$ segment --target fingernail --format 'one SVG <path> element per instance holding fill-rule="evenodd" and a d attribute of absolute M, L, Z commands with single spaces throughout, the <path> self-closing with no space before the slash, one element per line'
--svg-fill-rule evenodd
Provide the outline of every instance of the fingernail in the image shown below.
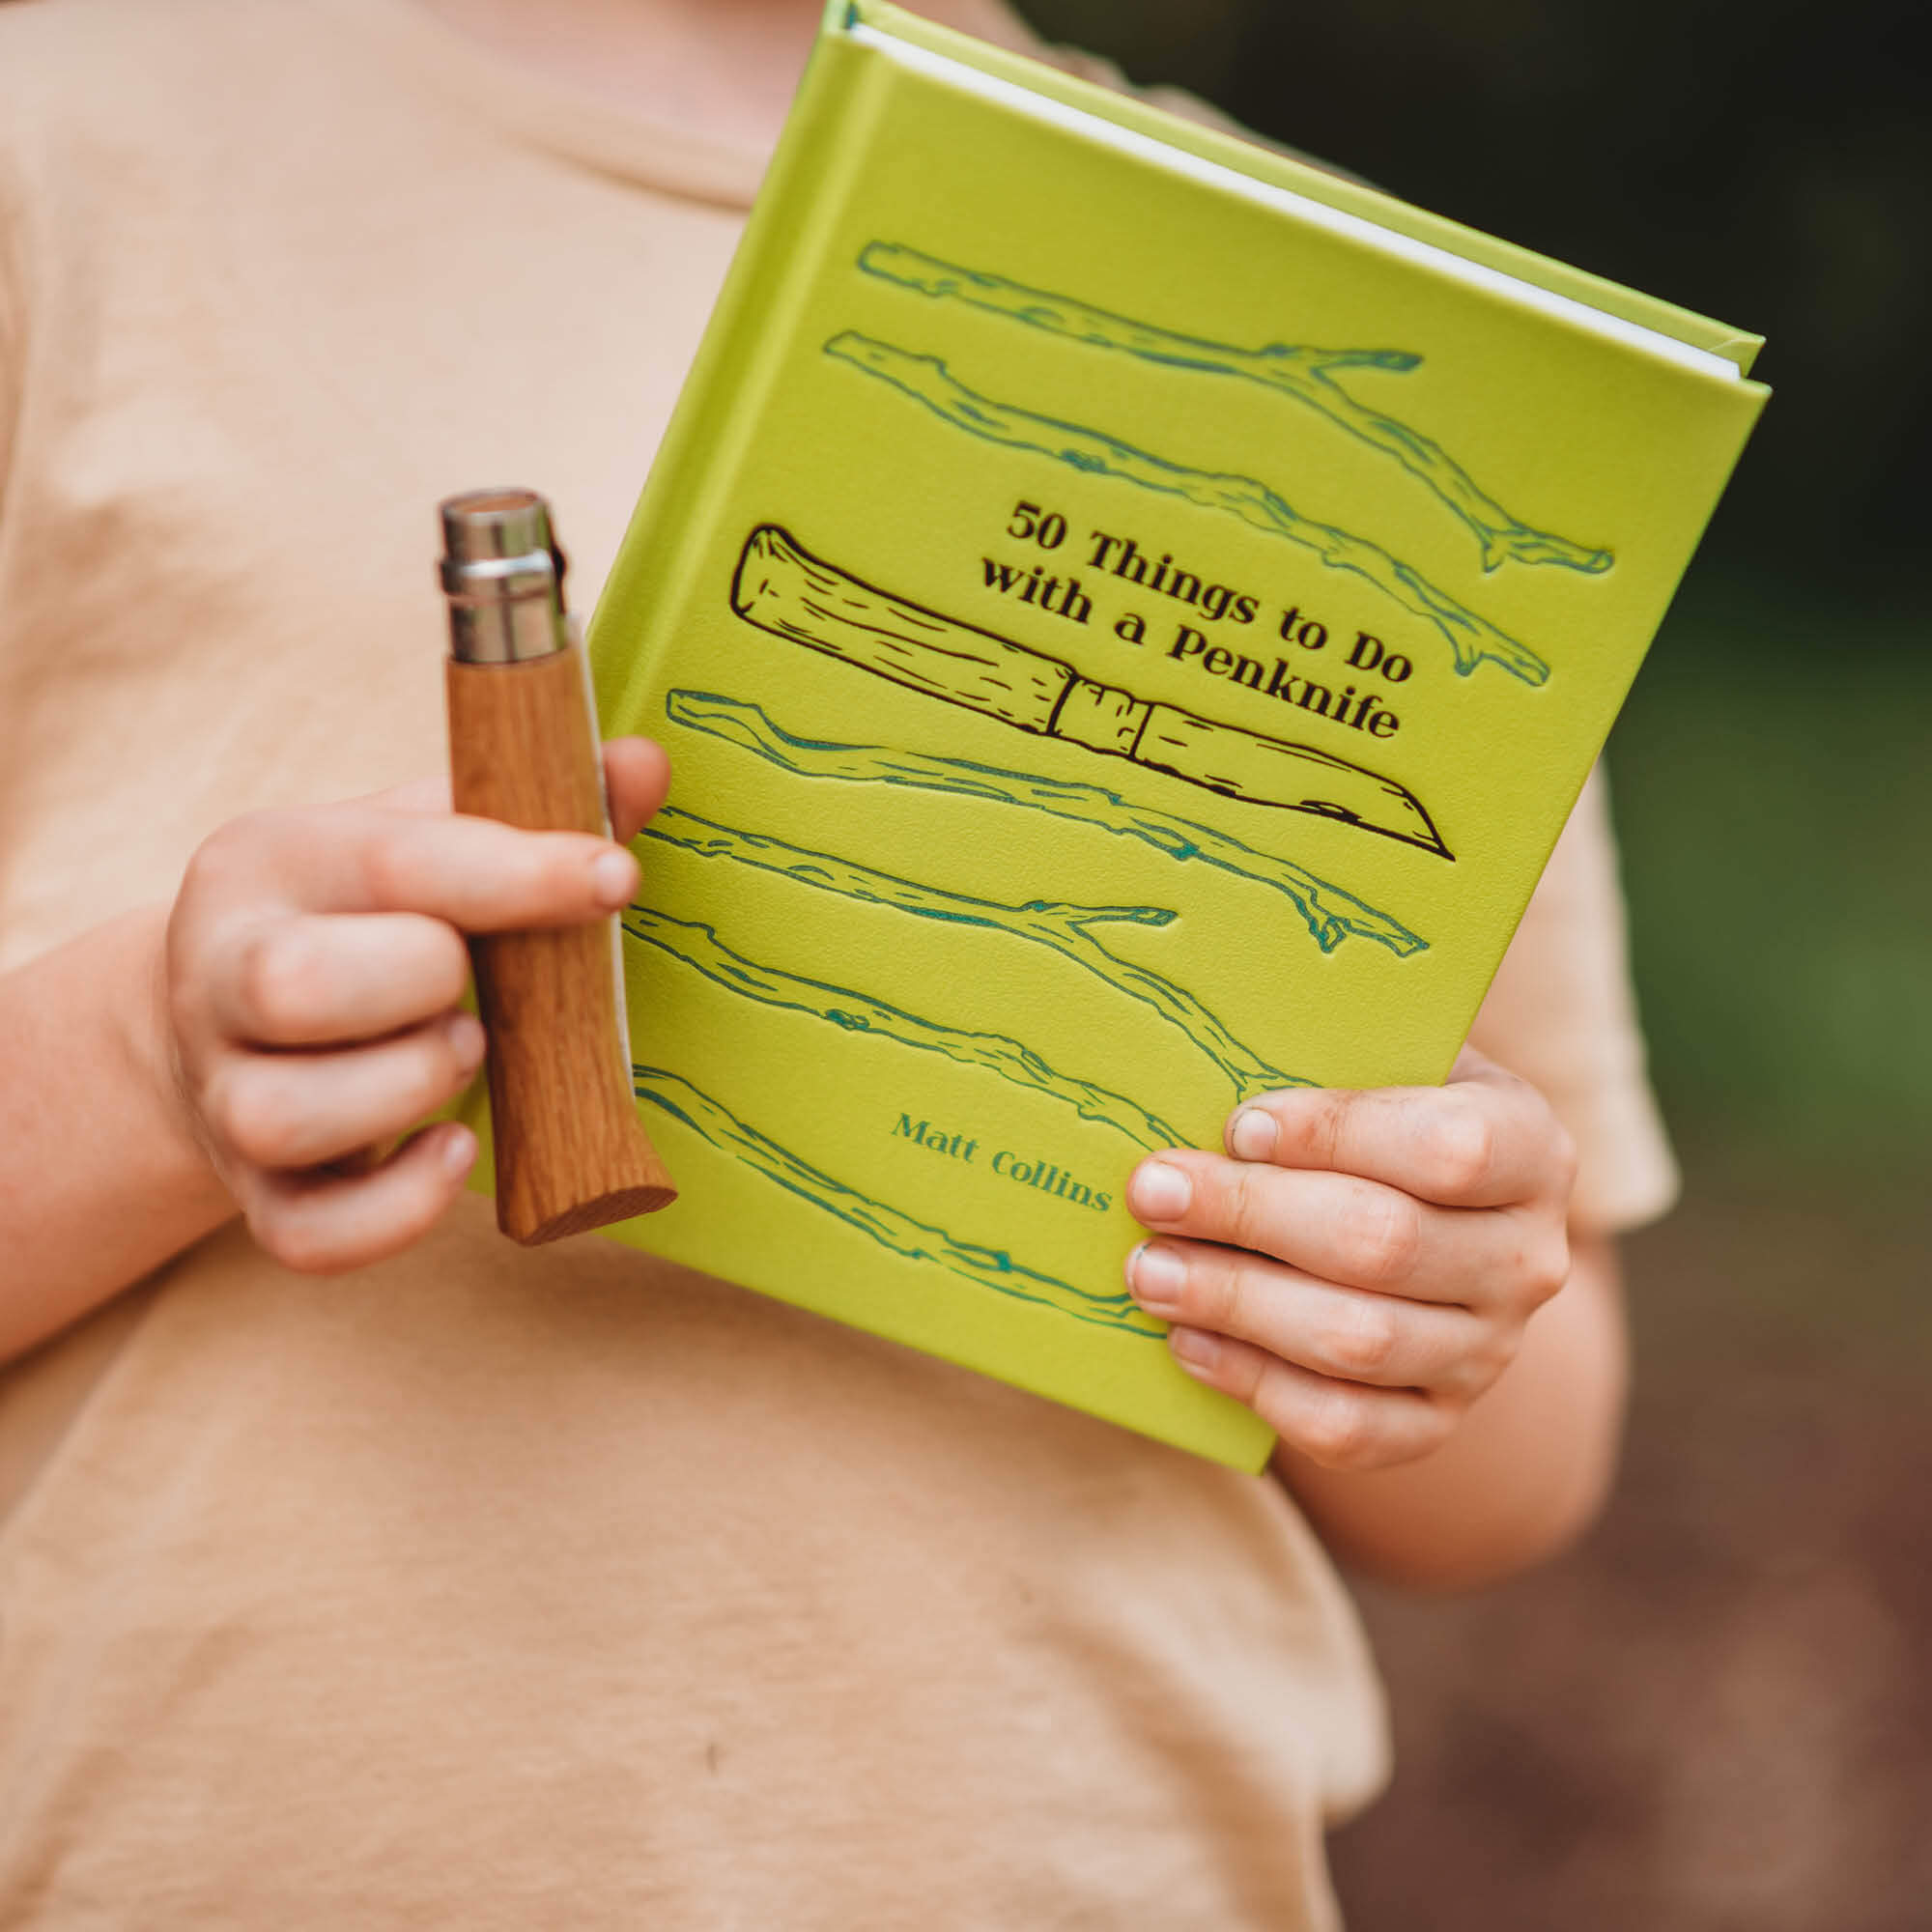
<path fill-rule="evenodd" d="M 469 1128 L 456 1124 L 445 1135 L 440 1152 L 440 1162 L 452 1176 L 465 1176 L 474 1163 L 478 1151 L 476 1138 Z"/>
<path fill-rule="evenodd" d="M 1128 1278 L 1130 1290 L 1137 1303 L 1149 1313 L 1165 1318 L 1178 1310 L 1186 1280 L 1186 1265 L 1173 1250 L 1151 1244 L 1141 1244 L 1129 1258 Z"/>
<path fill-rule="evenodd" d="M 628 904 L 637 886 L 639 877 L 637 863 L 630 854 L 618 849 L 610 849 L 601 854 L 594 860 L 591 867 L 593 887 L 600 903 L 613 910 Z"/>
<path fill-rule="evenodd" d="M 1130 1193 L 1133 1211 L 1143 1220 L 1169 1221 L 1178 1219 L 1186 1212 L 1191 1199 L 1191 1183 L 1183 1172 L 1164 1162 L 1154 1161 L 1142 1166 L 1133 1178 Z"/>
<path fill-rule="evenodd" d="M 479 1020 L 468 1011 L 460 1010 L 448 1015 L 444 1022 L 446 1043 L 459 1067 L 471 1072 L 482 1062 L 487 1044 L 485 1032 Z"/>
<path fill-rule="evenodd" d="M 1218 1338 L 1204 1331 L 1186 1327 L 1175 1327 L 1170 1330 L 1167 1340 L 1171 1351 L 1181 1367 L 1202 1381 L 1209 1380 L 1223 1356 L 1223 1345 Z"/>
<path fill-rule="evenodd" d="M 1278 1124 L 1268 1113 L 1259 1107 L 1244 1107 L 1235 1116 L 1229 1130 L 1229 1144 L 1231 1151 L 1236 1157 L 1248 1160 L 1266 1160 L 1274 1151 L 1278 1137 Z"/>

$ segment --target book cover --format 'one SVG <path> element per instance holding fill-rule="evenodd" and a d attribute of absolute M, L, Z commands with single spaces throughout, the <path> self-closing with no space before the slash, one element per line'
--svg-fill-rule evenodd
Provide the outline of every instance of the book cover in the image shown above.
<path fill-rule="evenodd" d="M 1263 1423 L 1182 1374 L 1124 1291 L 1124 1178 L 1141 1154 L 1174 1144 L 1213 1145 L 1237 1100 L 1281 1087 L 1442 1080 L 1766 393 L 1744 378 L 1756 341 L 868 0 L 832 7 L 781 145 L 589 634 L 603 729 L 657 737 L 674 760 L 670 802 L 639 841 L 643 896 L 622 920 L 637 1095 L 682 1193 L 667 1212 L 612 1231 L 622 1239 L 1235 1464 L 1260 1467 L 1271 1443 Z"/>

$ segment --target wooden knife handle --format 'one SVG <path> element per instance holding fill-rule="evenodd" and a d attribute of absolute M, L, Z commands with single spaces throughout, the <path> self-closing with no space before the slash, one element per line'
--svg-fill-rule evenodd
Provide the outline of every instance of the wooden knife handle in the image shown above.
<path fill-rule="evenodd" d="M 675 1187 L 637 1116 L 623 1022 L 616 921 L 612 918 L 571 927 L 472 936 L 469 945 L 488 1047 L 487 1067 L 494 1131 L 498 1227 L 519 1243 L 541 1243 L 663 1208 L 675 1198 Z M 445 665 L 455 810 L 528 829 L 608 833 L 599 756 L 581 647 L 520 663 Z"/>

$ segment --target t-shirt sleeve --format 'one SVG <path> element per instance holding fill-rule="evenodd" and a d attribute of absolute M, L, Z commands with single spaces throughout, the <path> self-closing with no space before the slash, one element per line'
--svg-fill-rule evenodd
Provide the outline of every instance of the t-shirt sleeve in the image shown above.
<path fill-rule="evenodd" d="M 1542 1090 L 1577 1142 L 1580 1164 L 1571 1218 L 1577 1226 L 1603 1234 L 1629 1229 L 1660 1216 L 1675 1201 L 1679 1176 L 1651 1093 L 1629 974 L 1624 911 L 1605 778 L 1599 768 L 1586 783 L 1471 1031 L 1470 1044 Z"/>

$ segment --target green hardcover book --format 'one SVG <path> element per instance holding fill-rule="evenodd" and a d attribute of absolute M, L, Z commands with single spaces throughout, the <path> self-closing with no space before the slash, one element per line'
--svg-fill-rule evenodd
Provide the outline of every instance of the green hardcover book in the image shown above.
<path fill-rule="evenodd" d="M 1442 1080 L 1766 394 L 1744 377 L 1757 341 L 903 14 L 866 0 L 833 7 L 719 307 L 591 627 L 603 727 L 658 737 L 673 756 L 671 802 L 639 843 L 644 897 L 623 921 L 638 1097 L 682 1197 L 615 1236 L 1237 1465 L 1260 1466 L 1271 1443 L 1252 1414 L 1186 1378 L 1123 1290 L 1125 1176 L 1142 1153 L 1175 1143 L 1214 1145 L 1236 1101 L 1279 1087 Z"/>

